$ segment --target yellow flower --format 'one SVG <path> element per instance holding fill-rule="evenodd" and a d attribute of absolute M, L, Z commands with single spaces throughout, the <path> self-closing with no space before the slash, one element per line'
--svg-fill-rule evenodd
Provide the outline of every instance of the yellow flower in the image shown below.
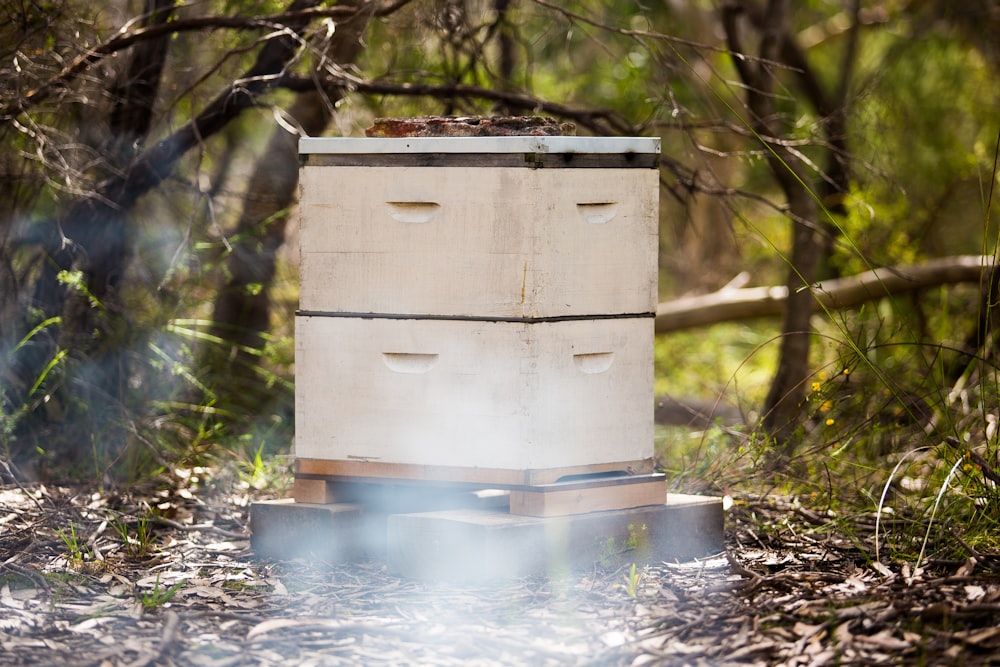
<path fill-rule="evenodd" d="M 816 392 L 820 391 L 821 387 L 821 383 L 819 382 L 812 382 L 812 392 Z"/>
<path fill-rule="evenodd" d="M 821 404 L 820 409 L 819 407 L 820 412 L 827 412 L 832 409 L 832 401 L 826 400 Z"/>
<path fill-rule="evenodd" d="M 828 418 L 825 422 L 826 425 L 828 426 L 832 426 L 835 422 L 836 421 L 832 418 Z"/>

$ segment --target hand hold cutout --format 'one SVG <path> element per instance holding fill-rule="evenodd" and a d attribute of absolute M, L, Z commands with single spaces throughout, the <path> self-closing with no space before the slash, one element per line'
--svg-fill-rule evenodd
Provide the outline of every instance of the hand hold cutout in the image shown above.
<path fill-rule="evenodd" d="M 576 366 L 580 371 L 586 374 L 598 374 L 606 371 L 611 367 L 614 357 L 614 352 L 605 352 L 603 353 L 595 353 L 577 354 L 573 355 L 573 359 Z"/>
<path fill-rule="evenodd" d="M 409 353 L 387 353 L 382 354 L 385 365 L 391 370 L 398 373 L 416 374 L 425 373 L 432 369 L 437 362 L 439 355 L 435 354 Z"/>
<path fill-rule="evenodd" d="M 605 224 L 613 219 L 617 215 L 618 206 L 618 202 L 587 202 L 577 204 L 578 211 L 585 221 L 591 224 Z"/>
<path fill-rule="evenodd" d="M 387 202 L 390 216 L 397 221 L 405 223 L 427 223 L 436 217 L 441 207 L 440 204 L 433 202 Z"/>

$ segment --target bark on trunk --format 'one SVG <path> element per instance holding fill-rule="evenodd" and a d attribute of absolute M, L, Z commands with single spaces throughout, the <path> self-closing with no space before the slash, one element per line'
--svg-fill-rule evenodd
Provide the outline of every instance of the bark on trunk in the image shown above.
<path fill-rule="evenodd" d="M 976 283 L 995 285 L 998 275 L 992 256 L 973 255 L 940 258 L 918 264 L 878 268 L 858 275 L 815 283 L 812 287 L 814 298 L 810 306 L 813 314 L 824 308 L 829 310 L 850 309 L 871 301 L 940 285 L 960 283 Z M 683 298 L 659 304 L 656 317 L 656 333 L 661 334 L 720 323 L 750 319 L 782 316 L 787 307 L 788 286 L 764 286 L 748 288 L 729 288 L 708 294 Z M 985 334 L 979 334 L 971 343 L 970 354 L 978 348 L 978 341 L 985 339 Z"/>
<path fill-rule="evenodd" d="M 811 339 L 810 320 L 815 300 L 811 287 L 824 257 L 826 218 L 820 219 L 821 197 L 828 199 L 827 214 L 835 214 L 839 209 L 839 196 L 847 187 L 848 173 L 843 123 L 844 115 L 842 96 L 846 93 L 846 78 L 839 84 L 838 99 L 826 97 L 786 26 L 789 7 L 788 0 L 769 0 L 763 10 L 747 0 L 730 2 L 722 7 L 722 22 L 735 67 L 746 86 L 750 125 L 765 145 L 770 169 L 786 198 L 793 231 L 778 366 L 762 411 L 762 426 L 777 442 L 778 459 L 786 458 L 793 449 L 793 434 L 799 418 L 806 380 Z M 800 83 L 817 112 L 824 119 L 831 147 L 827 162 L 832 175 L 826 185 L 818 185 L 795 154 L 780 140 L 784 135 L 776 114 L 774 89 L 777 72 L 773 63 L 789 64 L 789 70 L 798 73 Z M 757 61 L 744 60 L 743 34 L 748 26 L 755 28 L 760 37 Z M 854 42 L 849 47 L 844 58 L 853 59 Z"/>
<path fill-rule="evenodd" d="M 232 251 L 226 262 L 227 277 L 215 300 L 213 311 L 213 334 L 226 342 L 223 350 L 208 350 L 206 356 L 217 391 L 224 403 L 254 406 L 266 399 L 256 374 L 267 333 L 271 330 L 272 302 L 271 296 L 278 252 L 284 242 L 288 210 L 296 198 L 299 164 L 297 143 L 300 135 L 278 126 L 273 132 L 263 155 L 258 161 L 248 183 L 242 212 L 233 235 Z M 331 120 L 331 111 L 336 98 L 323 91 L 315 90 L 299 94 L 285 113 L 305 137 L 321 134 Z M 338 25 L 325 55 L 327 62 L 340 67 L 353 63 L 362 48 L 362 39 L 372 15 L 367 12 Z"/>
<path fill-rule="evenodd" d="M 125 411 L 127 366 L 136 332 L 119 297 L 131 254 L 131 212 L 137 200 L 169 175 L 182 156 L 256 103 L 256 97 L 272 85 L 270 77 L 281 72 L 300 47 L 297 38 L 287 33 L 273 38 L 262 47 L 253 66 L 228 90 L 215 99 L 195 119 L 155 145 L 144 149 L 142 140 L 148 133 L 163 67 L 171 37 L 165 32 L 163 37 L 147 40 L 133 47 L 122 78 L 109 88 L 116 98 L 108 120 L 112 135 L 107 146 L 107 176 L 96 184 L 90 197 L 79 199 L 54 219 L 33 223 L 32 234 L 20 243 L 37 245 L 46 258 L 33 285 L 31 307 L 35 321 L 24 321 L 25 334 L 43 318 L 58 323 L 48 327 L 59 334 L 38 339 L 18 351 L 10 368 L 18 386 L 29 387 L 52 369 L 47 366 L 61 348 L 69 359 L 60 397 L 54 393 L 44 407 L 31 413 L 33 422 L 22 427 L 39 433 L 55 413 L 66 437 L 47 436 L 46 448 L 58 455 L 98 454 L 100 466 L 109 462 L 122 449 L 130 431 Z M 173 0 L 149 0 L 146 14 L 150 23 L 169 21 Z M 319 0 L 293 0 L 290 10 L 313 7 Z M 14 405 L 28 405 L 27 391 L 10 398 Z M 299 31 L 309 24 L 310 17 L 303 17 L 288 28 Z M 67 286 L 65 272 L 77 272 L 76 288 Z M 82 440 L 80 432 L 92 434 Z"/>

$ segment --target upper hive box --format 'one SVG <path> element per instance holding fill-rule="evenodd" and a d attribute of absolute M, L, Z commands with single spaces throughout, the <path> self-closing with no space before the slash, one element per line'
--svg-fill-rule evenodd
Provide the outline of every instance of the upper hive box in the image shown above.
<path fill-rule="evenodd" d="M 367 314 L 526 320 L 572 317 L 645 315 L 655 311 L 657 296 L 658 139 L 640 138 L 541 136 L 495 137 L 309 138 L 301 139 L 301 277 L 300 308 L 303 313 L 358 315 Z"/>

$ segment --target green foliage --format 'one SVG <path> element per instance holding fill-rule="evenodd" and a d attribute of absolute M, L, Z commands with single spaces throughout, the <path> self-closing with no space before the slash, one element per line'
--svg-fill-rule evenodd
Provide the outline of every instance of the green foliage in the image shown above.
<path fill-rule="evenodd" d="M 152 554 L 155 548 L 155 538 L 150 521 L 152 509 L 136 519 L 134 532 L 130 527 L 130 523 L 123 515 L 112 515 L 111 524 L 122 542 L 124 553 L 127 558 L 135 560 L 141 560 Z"/>
<path fill-rule="evenodd" d="M 622 586 L 630 598 L 635 599 L 636 597 L 640 576 L 635 563 L 632 563 L 627 573 L 623 575 L 624 582 Z"/>
<path fill-rule="evenodd" d="M 62 541 L 68 552 L 68 557 L 71 562 L 81 564 L 85 561 L 92 559 L 93 554 L 91 549 L 85 542 L 81 542 L 76 532 L 76 528 L 72 523 L 65 529 L 57 528 L 56 533 Z"/>
<path fill-rule="evenodd" d="M 921 40 L 902 39 L 888 33 L 875 33 L 866 40 L 865 58 L 859 59 L 865 79 L 851 119 L 853 144 L 866 147 L 860 157 L 869 167 L 858 171 L 844 229 L 867 257 L 879 262 L 911 261 L 924 254 L 932 255 L 992 252 L 993 244 L 982 244 L 983 199 L 981 195 L 992 166 L 994 141 L 1000 128 L 997 112 L 1000 96 L 994 83 L 997 71 L 966 44 L 947 35 L 933 35 Z M 837 255 L 842 268 L 849 272 L 859 269 L 860 257 Z"/>
<path fill-rule="evenodd" d="M 142 593 L 138 594 L 138 599 L 144 610 L 151 611 L 163 606 L 171 600 L 177 592 L 184 586 L 185 582 L 182 580 L 167 588 L 161 587 L 160 579 L 160 575 L 157 573 L 153 589 L 147 593 Z"/>
<path fill-rule="evenodd" d="M 655 389 L 657 394 L 715 399 L 724 389 L 745 398 L 751 406 L 762 399 L 776 356 L 774 343 L 777 330 L 771 323 L 759 322 L 748 325 L 740 324 L 722 324 L 703 331 L 684 331 L 658 336 L 655 342 Z"/>

